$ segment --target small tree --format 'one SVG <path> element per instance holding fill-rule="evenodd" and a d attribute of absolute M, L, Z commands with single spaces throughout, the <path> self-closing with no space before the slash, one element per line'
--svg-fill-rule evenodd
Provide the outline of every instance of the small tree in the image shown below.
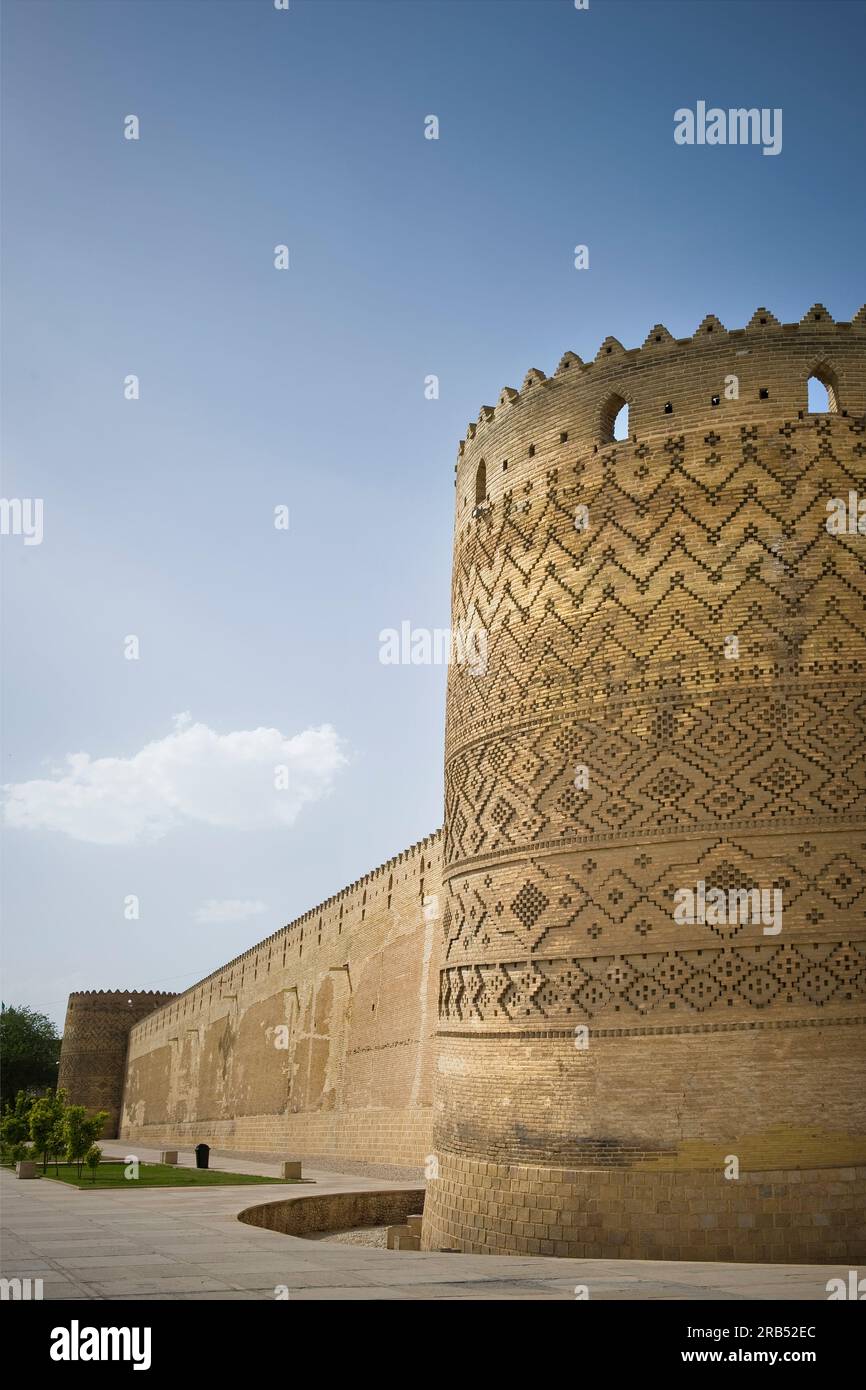
<path fill-rule="evenodd" d="M 50 1140 L 50 1151 L 55 1167 L 55 1173 L 59 1176 L 59 1160 L 65 1149 L 65 1116 L 68 1106 L 68 1097 L 65 1090 L 59 1089 L 53 1097 L 54 1107 L 54 1120 Z"/>
<path fill-rule="evenodd" d="M 47 1169 L 50 1156 L 55 1158 L 64 1146 L 63 1121 L 67 1100 L 65 1091 L 61 1090 L 55 1094 L 39 1097 L 34 1103 L 30 1112 L 30 1135 L 37 1153 L 42 1157 L 44 1173 Z"/>
<path fill-rule="evenodd" d="M 78 1105 L 71 1105 L 66 1108 L 63 1125 L 65 1158 L 68 1163 L 76 1163 L 79 1178 L 83 1163 L 89 1150 L 101 1135 L 105 1122 L 108 1117 L 107 1112 L 101 1111 L 89 1117 L 84 1106 Z"/>
<path fill-rule="evenodd" d="M 109 1117 L 107 1111 L 99 1111 L 89 1117 L 87 1124 L 90 1132 L 90 1145 L 95 1146 L 96 1141 L 101 1137 L 105 1124 Z"/>
<path fill-rule="evenodd" d="M 102 1158 L 102 1151 L 98 1145 L 94 1144 L 87 1150 L 84 1160 L 91 1174 L 91 1179 L 95 1184 L 97 1170 Z"/>
<path fill-rule="evenodd" d="M 50 1156 L 54 1163 L 55 1169 L 55 1174 L 59 1176 L 59 1164 L 61 1156 L 65 1154 L 65 1110 L 56 1113 L 50 1136 Z"/>
<path fill-rule="evenodd" d="M 82 1165 L 92 1141 L 87 1125 L 87 1111 L 83 1105 L 69 1105 L 66 1110 L 63 1122 L 63 1128 L 65 1159 L 68 1164 L 77 1164 L 77 1173 L 80 1178 Z"/>
<path fill-rule="evenodd" d="M 53 1101 L 53 1096 L 43 1096 L 38 1099 L 31 1108 L 29 1120 L 30 1135 L 36 1153 L 42 1158 L 43 1174 L 47 1169 L 47 1164 L 50 1151 L 55 1119 Z"/>

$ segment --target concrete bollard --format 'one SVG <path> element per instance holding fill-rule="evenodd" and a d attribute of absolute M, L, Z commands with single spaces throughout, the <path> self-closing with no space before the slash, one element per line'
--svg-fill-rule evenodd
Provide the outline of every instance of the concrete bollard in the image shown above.
<path fill-rule="evenodd" d="M 178 1161 L 178 1151 L 172 1150 L 167 1150 L 160 1153 L 160 1163 L 167 1165 L 177 1165 Z"/>
<path fill-rule="evenodd" d="M 16 1162 L 16 1177 L 20 1179 L 35 1179 L 37 1176 L 37 1166 L 35 1161 L 27 1160 L 20 1160 Z"/>
<path fill-rule="evenodd" d="M 299 1159 L 298 1160 L 284 1161 L 281 1166 L 281 1176 L 284 1180 L 295 1179 L 300 1179 L 302 1175 L 302 1163 Z"/>
<path fill-rule="evenodd" d="M 406 1223 L 410 1231 L 420 1238 L 422 1229 L 423 1216 L 420 1214 L 412 1214 L 407 1217 Z"/>

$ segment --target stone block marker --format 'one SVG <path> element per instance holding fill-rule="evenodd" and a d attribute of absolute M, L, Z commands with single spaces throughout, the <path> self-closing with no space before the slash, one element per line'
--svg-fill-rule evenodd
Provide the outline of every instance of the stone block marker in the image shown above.
<path fill-rule="evenodd" d="M 302 1175 L 302 1164 L 301 1160 L 284 1161 L 281 1165 L 281 1176 L 284 1180 L 295 1179 L 300 1179 Z"/>
<path fill-rule="evenodd" d="M 160 1153 L 160 1163 L 167 1165 L 176 1165 L 178 1162 L 178 1151 L 174 1150 L 167 1150 Z"/>
<path fill-rule="evenodd" d="M 415 1231 L 408 1225 L 395 1225 L 387 1228 L 386 1235 L 386 1245 L 389 1250 L 420 1250 L 420 1231 Z"/>
<path fill-rule="evenodd" d="M 412 1214 L 407 1217 L 406 1224 L 409 1230 L 420 1237 L 422 1228 L 423 1214 Z"/>
<path fill-rule="evenodd" d="M 37 1166 L 35 1162 L 31 1160 L 21 1160 L 16 1163 L 16 1177 L 20 1179 L 35 1179 L 37 1176 Z"/>

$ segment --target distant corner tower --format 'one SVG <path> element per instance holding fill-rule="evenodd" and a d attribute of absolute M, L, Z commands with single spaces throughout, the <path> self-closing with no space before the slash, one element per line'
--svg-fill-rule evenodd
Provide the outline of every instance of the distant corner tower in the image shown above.
<path fill-rule="evenodd" d="M 451 627 L 486 632 L 486 671 L 450 666 L 446 742 L 445 890 L 434 1145 L 437 1167 L 425 1201 L 423 1246 L 481 1252 L 747 1260 L 852 1259 L 866 1249 L 864 1072 L 866 1061 L 866 533 L 866 307 L 842 324 L 816 304 L 799 323 L 784 324 L 761 308 L 743 329 L 729 330 L 712 315 L 681 341 L 658 324 L 638 350 L 607 338 L 590 364 L 567 352 L 552 379 L 533 369 L 470 424 L 457 464 Z M 809 413 L 807 380 L 824 384 L 827 409 Z M 628 439 L 613 440 L 613 420 L 629 405 Z M 838 503 L 848 520 L 831 532 L 827 516 Z"/>
<path fill-rule="evenodd" d="M 172 993 L 139 991 L 99 991 L 73 992 L 69 997 L 63 1036 L 58 1081 L 58 1086 L 66 1089 L 70 1103 L 83 1104 L 91 1111 L 106 1110 L 109 1115 L 102 1138 L 117 1137 L 123 1094 L 128 1036 L 133 1024 L 176 996 Z"/>

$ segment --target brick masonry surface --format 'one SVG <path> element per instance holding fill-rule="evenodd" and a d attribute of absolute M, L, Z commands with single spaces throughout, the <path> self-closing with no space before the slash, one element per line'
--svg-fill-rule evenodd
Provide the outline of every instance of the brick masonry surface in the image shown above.
<path fill-rule="evenodd" d="M 93 1111 L 105 1110 L 109 1114 L 102 1137 L 111 1138 L 117 1136 L 129 1034 L 134 1025 L 174 995 L 165 992 L 125 991 L 86 991 L 70 995 L 67 1007 L 57 1085 L 65 1089 L 74 1103 L 83 1104 Z"/>
<path fill-rule="evenodd" d="M 743 1173 L 738 1180 L 727 1180 L 721 1172 L 578 1171 L 492 1163 L 449 1156 L 443 1161 L 438 1182 L 430 1185 L 427 1198 L 437 1197 L 433 1215 L 425 1208 L 425 1246 L 429 1249 L 460 1249 L 468 1253 L 549 1255 L 592 1258 L 624 1258 L 781 1263 L 802 1263 L 862 1259 L 866 1253 L 866 1166 Z"/>
<path fill-rule="evenodd" d="M 217 971 L 134 1027 L 130 1033 L 121 1134 L 131 1141 L 204 1141 L 221 1148 L 295 1155 L 317 1154 L 378 1163 L 422 1165 L 431 1149 L 433 1076 L 438 984 L 438 940 L 441 933 L 441 839 L 435 834 L 409 849 Z"/>

